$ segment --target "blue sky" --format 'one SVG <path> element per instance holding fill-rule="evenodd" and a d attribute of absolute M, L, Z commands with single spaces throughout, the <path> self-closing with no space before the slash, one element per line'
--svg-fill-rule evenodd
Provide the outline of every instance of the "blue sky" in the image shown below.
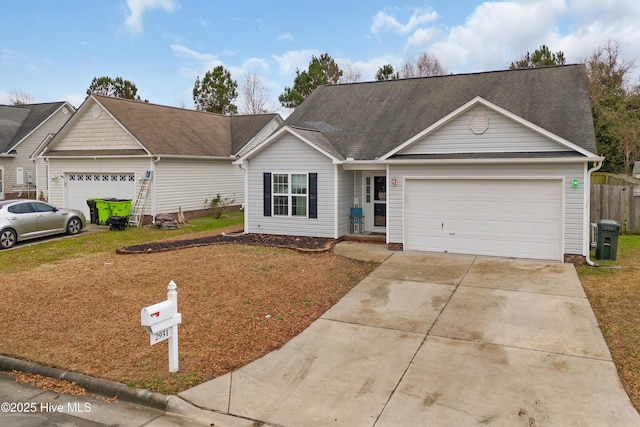
<path fill-rule="evenodd" d="M 79 0 L 21 0 L 3 2 L 0 17 L 0 104 L 9 102 L 11 92 L 20 91 L 32 97 L 34 102 L 68 101 L 77 107 L 81 104 L 92 79 L 99 76 L 122 77 L 135 83 L 142 98 L 158 104 L 193 108 L 192 91 L 196 77 L 222 64 L 241 87 L 247 73 L 255 73 L 269 90 L 269 108 L 287 115 L 276 100 L 286 86 L 292 86 L 296 69 L 306 69 L 312 55 L 329 54 L 343 67 L 359 71 L 362 81 L 373 80 L 376 70 L 384 64 L 400 65 L 409 56 L 415 57 L 425 51 L 437 57 L 448 71 L 454 73 L 489 71 L 503 69 L 527 52 L 546 44 L 554 51 L 563 50 L 569 63 L 578 62 L 610 39 L 618 41 L 624 58 L 628 61 L 640 56 L 640 0 L 528 0 L 480 1 L 465 0 L 392 2 L 379 0 L 310 2 L 306 1 L 122 0 L 93 1 Z"/>

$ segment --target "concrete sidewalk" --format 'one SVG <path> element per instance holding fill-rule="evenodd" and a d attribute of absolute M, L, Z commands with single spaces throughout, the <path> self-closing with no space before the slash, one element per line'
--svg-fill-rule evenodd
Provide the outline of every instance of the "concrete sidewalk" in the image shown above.
<path fill-rule="evenodd" d="M 535 425 L 625 426 L 640 425 L 640 418 L 623 389 L 608 350 L 572 264 L 429 253 L 389 252 L 382 246 L 344 242 L 336 246 L 337 253 L 365 260 L 385 261 L 316 322 L 282 348 L 234 372 L 195 387 L 169 399 L 168 410 L 209 419 L 214 414 L 216 426 L 252 426 L 256 422 L 280 426 L 453 426 L 492 425 L 496 426 Z"/>

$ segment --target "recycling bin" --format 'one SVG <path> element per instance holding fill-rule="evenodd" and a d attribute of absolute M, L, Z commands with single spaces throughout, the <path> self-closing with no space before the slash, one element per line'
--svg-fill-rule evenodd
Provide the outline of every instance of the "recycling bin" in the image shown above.
<path fill-rule="evenodd" d="M 616 260 L 618 242 L 618 238 L 621 226 L 617 221 L 611 220 L 599 220 L 597 223 L 597 239 L 595 255 L 596 259 L 603 260 Z"/>
<path fill-rule="evenodd" d="M 87 199 L 87 204 L 89 208 L 90 212 L 90 223 L 93 224 L 98 224 L 98 210 L 96 206 L 96 202 L 97 198 L 91 198 Z"/>
<path fill-rule="evenodd" d="M 107 225 L 107 221 L 110 216 L 112 216 L 111 207 L 109 199 L 95 199 L 96 207 L 98 214 L 98 220 L 97 224 L 103 225 Z"/>
<path fill-rule="evenodd" d="M 130 215 L 132 200 L 128 199 L 109 199 L 111 210 L 111 216 L 120 216 L 124 217 Z"/>

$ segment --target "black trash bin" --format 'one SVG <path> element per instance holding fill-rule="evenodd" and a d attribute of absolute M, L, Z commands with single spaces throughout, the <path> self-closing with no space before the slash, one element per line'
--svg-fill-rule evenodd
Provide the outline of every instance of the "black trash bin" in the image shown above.
<path fill-rule="evenodd" d="M 96 201 L 97 199 L 93 198 L 95 199 L 88 199 L 87 202 L 88 207 L 89 205 L 90 213 L 90 223 L 93 224 L 98 224 L 98 211 Z"/>
<path fill-rule="evenodd" d="M 111 216 L 106 220 L 106 225 L 109 225 L 111 231 L 117 230 L 122 231 L 126 229 L 128 225 L 129 216 Z"/>
<path fill-rule="evenodd" d="M 595 255 L 596 259 L 605 260 L 616 260 L 617 255 L 618 237 L 621 227 L 619 222 L 612 220 L 599 220 L 597 223 L 597 239 Z"/>

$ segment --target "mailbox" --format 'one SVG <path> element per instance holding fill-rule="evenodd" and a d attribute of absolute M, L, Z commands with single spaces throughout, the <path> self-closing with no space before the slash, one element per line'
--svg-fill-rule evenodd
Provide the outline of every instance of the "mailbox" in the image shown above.
<path fill-rule="evenodd" d="M 161 302 L 141 309 L 141 324 L 150 335 L 150 344 L 154 345 L 168 338 L 169 372 L 178 372 L 178 326 L 181 322 L 182 318 L 182 314 L 177 312 L 177 286 L 173 280 L 169 282 L 167 296 L 167 300 Z"/>
<path fill-rule="evenodd" d="M 173 317 L 176 313 L 177 310 L 172 301 L 166 300 L 159 303 L 143 308 L 141 312 L 141 322 L 142 326 L 151 326 L 151 325 Z"/>
<path fill-rule="evenodd" d="M 176 313 L 176 308 L 173 302 L 169 300 L 166 300 L 159 303 L 143 308 L 141 312 L 141 323 L 147 332 L 155 333 L 181 323 L 181 313 Z"/>

